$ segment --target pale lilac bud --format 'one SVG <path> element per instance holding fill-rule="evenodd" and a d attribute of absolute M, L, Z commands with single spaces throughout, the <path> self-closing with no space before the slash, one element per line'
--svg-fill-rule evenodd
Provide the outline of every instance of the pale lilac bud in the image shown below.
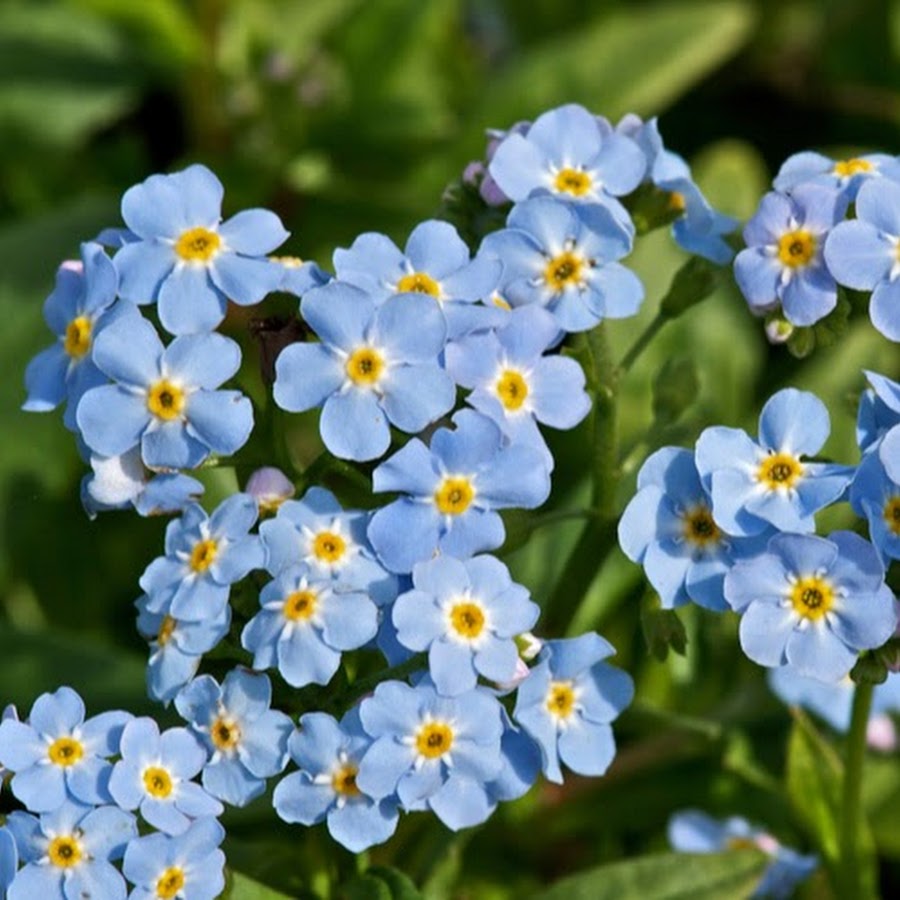
<path fill-rule="evenodd" d="M 886 753 L 895 751 L 898 746 L 898 742 L 896 728 L 891 718 L 885 714 L 879 714 L 871 717 L 867 724 L 866 738 L 867 744 L 871 749 Z"/>
<path fill-rule="evenodd" d="M 257 502 L 261 515 L 273 514 L 283 502 L 295 494 L 295 487 L 282 471 L 274 467 L 263 467 L 253 472 L 247 481 L 246 490 Z"/>

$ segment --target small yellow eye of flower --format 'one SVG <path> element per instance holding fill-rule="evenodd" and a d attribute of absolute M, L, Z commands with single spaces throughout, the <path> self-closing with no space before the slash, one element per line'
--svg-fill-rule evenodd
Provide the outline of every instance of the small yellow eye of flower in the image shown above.
<path fill-rule="evenodd" d="M 191 552 L 189 563 L 191 570 L 197 573 L 202 573 L 208 570 L 216 558 L 218 551 L 217 543 L 213 538 L 199 540 L 195 543 Z"/>
<path fill-rule="evenodd" d="M 286 268 L 298 268 L 303 265 L 303 261 L 301 258 L 294 256 L 289 256 L 271 255 L 267 258 L 271 261 L 277 262 Z"/>
<path fill-rule="evenodd" d="M 883 510 L 883 516 L 889 530 L 895 535 L 900 536 L 900 496 L 893 496 L 886 503 Z"/>
<path fill-rule="evenodd" d="M 527 383 L 522 375 L 515 370 L 507 369 L 502 372 L 495 385 L 496 392 L 503 406 L 510 411 L 516 411 L 520 409 L 528 396 L 529 390 Z"/>
<path fill-rule="evenodd" d="M 494 292 L 491 297 L 491 303 L 495 306 L 506 311 L 510 311 L 512 308 L 510 304 L 503 296 L 496 292 Z"/>
<path fill-rule="evenodd" d="M 67 835 L 56 837 L 50 841 L 47 852 L 50 863 L 55 866 L 62 868 L 70 868 L 79 864 L 83 855 L 80 843 L 72 836 Z"/>
<path fill-rule="evenodd" d="M 835 176 L 842 178 L 848 178 L 861 173 L 868 173 L 872 171 L 874 167 L 872 163 L 866 160 L 858 158 L 851 158 L 846 160 L 836 162 L 832 171 Z"/>
<path fill-rule="evenodd" d="M 283 616 L 292 621 L 300 621 L 307 620 L 313 616 L 318 605 L 316 592 L 308 589 L 293 592 L 285 598 L 282 609 Z"/>
<path fill-rule="evenodd" d="M 591 190 L 593 184 L 591 176 L 582 170 L 567 167 L 559 171 L 555 177 L 554 184 L 556 191 L 563 193 L 568 193 L 574 196 L 583 196 Z"/>
<path fill-rule="evenodd" d="M 415 272 L 404 276 L 397 282 L 396 291 L 400 293 L 412 292 L 426 294 L 438 299 L 441 294 L 441 289 L 439 283 L 424 272 Z"/>
<path fill-rule="evenodd" d="M 218 253 L 221 246 L 221 237 L 215 232 L 202 227 L 185 230 L 175 242 L 175 250 L 177 255 L 186 262 L 207 263 Z"/>
<path fill-rule="evenodd" d="M 434 500 L 440 512 L 447 515 L 459 515 L 465 512 L 471 504 L 475 496 L 474 486 L 468 478 L 460 476 L 449 476 L 444 478 L 434 494 Z"/>
<path fill-rule="evenodd" d="M 332 775 L 331 783 L 334 791 L 338 794 L 347 797 L 353 797 L 360 796 L 361 792 L 356 783 L 356 778 L 358 771 L 358 767 L 349 763 L 339 767 Z"/>
<path fill-rule="evenodd" d="M 729 837 L 726 842 L 726 848 L 729 850 L 758 850 L 759 848 L 758 844 L 750 838 L 746 837 Z"/>
<path fill-rule="evenodd" d="M 453 730 L 448 724 L 440 722 L 430 722 L 421 726 L 415 737 L 415 745 L 419 754 L 429 759 L 436 759 L 449 752 L 453 744 L 454 738 Z"/>
<path fill-rule="evenodd" d="M 159 646 L 165 646 L 171 638 L 177 625 L 177 620 L 168 615 L 165 615 L 160 625 L 156 639 Z"/>
<path fill-rule="evenodd" d="M 684 212 L 686 208 L 686 200 L 684 195 L 680 192 L 676 191 L 669 192 L 668 205 L 670 209 L 676 212 Z"/>
<path fill-rule="evenodd" d="M 545 703 L 548 712 L 557 719 L 568 719 L 573 713 L 576 699 L 573 684 L 569 681 L 551 681 Z"/>
<path fill-rule="evenodd" d="M 165 421 L 171 421 L 180 417 L 185 406 L 186 396 L 184 390 L 165 378 L 150 385 L 147 396 L 147 409 L 155 416 Z"/>
<path fill-rule="evenodd" d="M 700 504 L 686 511 L 682 518 L 683 536 L 689 542 L 700 547 L 706 547 L 712 544 L 717 544 L 721 539 L 721 532 L 713 519 L 709 508 L 702 504 Z"/>
<path fill-rule="evenodd" d="M 799 481 L 803 474 L 803 465 L 797 458 L 787 453 L 772 453 L 759 464 L 756 476 L 757 480 L 765 484 L 768 489 L 773 490 L 780 488 L 791 488 Z"/>
<path fill-rule="evenodd" d="M 179 867 L 173 866 L 166 869 L 159 878 L 156 885 L 157 896 L 162 900 L 173 900 L 181 891 L 185 884 L 185 878 L 184 871 Z"/>
<path fill-rule="evenodd" d="M 69 323 L 66 329 L 64 341 L 64 350 L 66 354 L 74 359 L 80 359 L 89 351 L 91 344 L 92 324 L 90 319 L 86 316 L 78 316 Z"/>
<path fill-rule="evenodd" d="M 173 785 L 170 775 L 166 770 L 160 767 L 148 767 L 143 774 L 143 781 L 147 793 L 156 798 L 166 798 L 172 793 Z"/>
<path fill-rule="evenodd" d="M 485 616 L 483 611 L 477 604 L 470 602 L 462 602 L 454 605 L 450 612 L 450 622 L 453 628 L 459 636 L 470 640 L 478 638 L 481 634 L 485 626 Z"/>
<path fill-rule="evenodd" d="M 333 532 L 327 531 L 317 533 L 313 542 L 312 552 L 316 559 L 324 563 L 334 563 L 339 561 L 343 556 L 346 550 L 346 543 L 342 536 Z"/>
<path fill-rule="evenodd" d="M 361 347 L 351 353 L 345 365 L 347 375 L 353 383 L 362 386 L 371 386 L 377 383 L 383 372 L 384 366 L 383 357 L 374 349 L 370 347 Z"/>
<path fill-rule="evenodd" d="M 833 606 L 835 597 L 833 588 L 829 582 L 823 578 L 816 576 L 809 576 L 798 579 L 791 589 L 790 600 L 796 613 L 804 618 L 817 620 L 824 616 Z"/>
<path fill-rule="evenodd" d="M 806 266 L 811 262 L 816 253 L 817 243 L 815 236 L 805 229 L 784 233 L 778 240 L 777 249 L 777 255 L 780 262 L 788 268 L 798 268 Z"/>
<path fill-rule="evenodd" d="M 48 756 L 51 761 L 58 766 L 67 767 L 74 765 L 84 756 L 84 748 L 81 742 L 71 737 L 60 737 L 53 742 L 48 748 Z"/>
<path fill-rule="evenodd" d="M 570 251 L 566 251 L 548 261 L 545 267 L 544 274 L 545 281 L 556 291 L 561 291 L 571 285 L 578 285 L 582 283 L 582 269 L 585 261 L 579 256 Z"/>
<path fill-rule="evenodd" d="M 231 751 L 239 744 L 241 737 L 241 729 L 234 720 L 220 715 L 213 723 L 210 729 L 210 737 L 214 745 L 218 750 L 225 751 Z"/>

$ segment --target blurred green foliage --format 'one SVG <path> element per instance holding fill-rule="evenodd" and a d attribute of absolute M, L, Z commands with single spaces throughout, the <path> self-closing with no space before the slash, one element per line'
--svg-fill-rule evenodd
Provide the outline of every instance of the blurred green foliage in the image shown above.
<path fill-rule="evenodd" d="M 659 117 L 667 145 L 689 158 L 701 185 L 718 208 L 747 219 L 783 157 L 799 149 L 900 151 L 900 3 L 883 1 L 756 0 L 594 3 L 589 0 L 171 0 L 5 0 L 0 9 L 0 350 L 5 375 L 0 392 L 0 698 L 28 706 L 36 694 L 68 681 L 82 691 L 92 712 L 119 704 L 146 712 L 142 681 L 144 651 L 133 624 L 138 575 L 162 547 L 163 523 L 116 513 L 88 523 L 77 500 L 82 464 L 58 417 L 20 413 L 25 362 L 49 341 L 40 313 L 58 263 L 106 225 L 117 225 L 120 193 L 149 174 L 202 160 L 226 184 L 226 214 L 256 204 L 278 210 L 293 234 L 285 251 L 329 265 L 331 251 L 367 229 L 386 232 L 401 242 L 417 222 L 438 212 L 443 187 L 484 150 L 486 127 L 503 128 L 563 102 L 577 101 L 614 119 L 628 111 Z M 638 702 L 617 727 L 621 755 L 607 778 L 538 789 L 496 815 L 478 834 L 451 835 L 435 822 L 414 815 L 373 859 L 404 869 L 429 898 L 525 895 L 583 869 L 583 878 L 544 896 L 563 896 L 742 897 L 759 861 L 712 858 L 691 870 L 664 856 L 620 862 L 665 850 L 664 824 L 673 810 L 690 804 L 723 815 L 739 810 L 793 844 L 827 843 L 828 816 L 806 823 L 796 801 L 806 779 L 823 777 L 811 723 L 799 730 L 766 690 L 761 673 L 737 652 L 735 622 L 690 609 L 681 613 L 688 653 L 661 661 L 648 653 L 640 625 L 641 572 L 615 549 L 598 555 L 590 588 L 575 604 L 569 631 L 599 628 L 620 650 L 617 659 L 638 681 Z M 854 462 L 853 416 L 863 366 L 900 376 L 896 349 L 863 321 L 801 362 L 770 346 L 726 277 L 726 285 L 667 327 L 621 384 L 619 437 L 624 459 L 618 506 L 632 495 L 636 470 L 648 452 L 663 443 L 691 443 L 703 426 L 718 423 L 753 428 L 762 400 L 785 383 L 817 391 L 831 408 L 834 430 L 827 453 Z M 271 826 L 271 813 L 260 804 L 226 817 L 235 866 L 234 898 L 277 897 L 254 878 L 295 896 L 325 888 L 329 866 L 348 866 L 321 833 Z M 559 582 L 582 523 L 573 519 L 538 527 L 530 518 L 516 526 L 528 540 L 505 557 L 541 603 Z M 661 231 L 642 238 L 630 262 L 647 285 L 648 300 L 638 318 L 609 324 L 618 359 L 650 321 L 684 256 Z M 897 765 L 876 760 L 865 792 L 886 895 L 900 886 Z M 587 465 L 585 431 L 550 436 L 558 460 L 549 512 L 584 504 Z M 406 897 L 403 880 L 362 866 L 348 881 L 348 896 Z M 693 404 L 679 410 L 652 388 L 665 364 L 693 394 Z M 828 896 L 822 878 L 803 889 L 806 896 Z M 619 893 L 599 893 L 609 877 Z M 829 526 L 847 521 L 840 509 Z"/>

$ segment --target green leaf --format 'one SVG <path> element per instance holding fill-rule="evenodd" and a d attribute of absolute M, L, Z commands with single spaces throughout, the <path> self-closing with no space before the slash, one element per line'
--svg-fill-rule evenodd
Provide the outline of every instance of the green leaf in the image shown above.
<path fill-rule="evenodd" d="M 698 2 L 669 3 L 620 9 L 583 23 L 570 33 L 547 40 L 531 52 L 519 54 L 514 63 L 488 83 L 480 110 L 472 118 L 504 127 L 521 118 L 528 118 L 566 98 L 616 118 L 629 111 L 655 115 L 741 49 L 750 34 L 753 18 L 749 3 L 704 1 Z"/>
<path fill-rule="evenodd" d="M 338 900 L 392 900 L 392 892 L 387 883 L 381 879 L 365 873 L 340 886 L 337 893 Z"/>
<path fill-rule="evenodd" d="M 391 900 L 421 900 L 422 896 L 411 879 L 401 871 L 387 866 L 377 866 L 368 868 L 366 875 L 377 878 L 389 887 Z"/>
<path fill-rule="evenodd" d="M 697 855 L 672 853 L 649 856 L 603 866 L 568 877 L 535 896 L 533 900 L 742 900 L 752 894 L 770 860 L 763 853 L 747 849 L 722 853 Z"/>
<path fill-rule="evenodd" d="M 238 872 L 230 872 L 226 889 L 222 895 L 223 900 L 291 900 L 290 896 L 253 880 Z"/>

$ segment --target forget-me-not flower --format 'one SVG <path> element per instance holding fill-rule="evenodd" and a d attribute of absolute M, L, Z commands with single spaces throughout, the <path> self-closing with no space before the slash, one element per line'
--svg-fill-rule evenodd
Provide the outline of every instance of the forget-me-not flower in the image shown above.
<path fill-rule="evenodd" d="M 397 798 L 393 795 L 376 800 L 364 793 L 357 783 L 360 760 L 372 741 L 360 725 L 358 708 L 353 708 L 338 722 L 326 713 L 311 713 L 301 716 L 298 729 L 289 738 L 289 751 L 299 770 L 284 777 L 275 788 L 272 802 L 277 813 L 283 820 L 309 826 L 325 820 L 331 837 L 352 852 L 359 853 L 373 845 L 385 842 L 394 832 L 398 824 Z"/>
<path fill-rule="evenodd" d="M 611 644 L 597 634 L 589 633 L 576 638 L 547 642 L 536 665 L 518 688 L 513 718 L 540 746 L 544 776 L 553 782 L 562 783 L 561 762 L 580 775 L 602 775 L 615 756 L 615 742 L 610 724 L 631 701 L 634 691 L 633 681 L 628 674 L 602 661 L 615 652 Z"/>
<path fill-rule="evenodd" d="M 157 303 L 159 319 L 165 329 L 175 335 L 212 331 L 224 318 L 228 300 L 243 306 L 258 303 L 267 293 L 280 289 L 284 276 L 282 266 L 265 258 L 288 237 L 277 214 L 261 209 L 246 210 L 221 223 L 222 184 L 210 170 L 199 164 L 170 175 L 154 175 L 127 190 L 122 199 L 122 218 L 138 240 L 125 242 L 113 258 L 120 276 L 120 296 L 137 304 Z"/>
<path fill-rule="evenodd" d="M 389 423 L 408 433 L 416 433 L 448 411 L 455 403 L 455 389 L 452 380 L 437 362 L 445 343 L 446 325 L 439 306 L 419 294 L 403 294 L 389 298 L 380 305 L 356 287 L 336 281 L 308 293 L 302 301 L 301 313 L 322 341 L 290 343 L 276 359 L 275 403 L 294 413 L 321 406 L 320 433 L 327 449 L 343 459 L 368 460 L 381 456 L 391 444 Z"/>
<path fill-rule="evenodd" d="M 895 181 L 900 180 L 900 164 L 896 158 L 885 154 L 869 154 L 836 160 L 814 151 L 801 151 L 788 157 L 781 166 L 773 182 L 774 189 L 791 194 L 801 184 L 812 183 L 826 187 L 840 194 L 848 200 L 853 201 L 864 184 L 871 180 L 881 181 L 882 176 Z"/>
<path fill-rule="evenodd" d="M 234 390 L 217 390 L 221 384 L 234 375 L 240 366 L 241 354 L 237 343 L 219 334 L 190 335 L 177 338 L 165 348 L 152 325 L 143 318 L 126 317 L 106 327 L 94 340 L 93 361 L 114 383 L 87 390 L 77 407 L 76 420 L 86 444 L 99 456 L 120 456 L 139 444 L 143 462 L 151 469 L 191 468 L 200 465 L 212 452 L 229 455 L 244 445 L 253 427 L 253 415 L 250 400 Z"/>
<path fill-rule="evenodd" d="M 725 596 L 732 608 L 741 614 L 740 643 L 748 658 L 768 668 L 789 666 L 798 673 L 834 683 L 849 673 L 861 651 L 877 648 L 891 637 L 897 624 L 896 600 L 884 581 L 884 568 L 877 549 L 855 533 L 837 530 L 827 539 L 811 535 L 779 534 L 770 539 L 767 551 L 751 560 L 739 561 L 725 577 Z"/>
<path fill-rule="evenodd" d="M 712 515 L 717 525 L 732 535 L 745 536 L 759 534 L 771 526 L 784 531 L 809 532 L 814 530 L 814 513 L 840 498 L 852 477 L 853 468 L 834 464 L 806 462 L 801 457 L 818 454 L 831 430 L 826 406 L 812 393 L 789 388 L 775 393 L 764 405 L 759 418 L 759 436 L 756 441 L 739 429 L 720 426 L 709 427 L 701 433 L 696 446 L 696 462 L 703 484 L 712 497 Z"/>
<path fill-rule="evenodd" d="M 890 559 L 900 559 L 900 485 L 889 478 L 878 453 L 869 453 L 864 456 L 856 471 L 849 493 L 849 501 L 855 513 L 868 521 L 870 540 L 880 552 L 886 565 Z"/>
<path fill-rule="evenodd" d="M 0 827 L 0 896 L 6 896 L 6 892 L 15 877 L 18 867 L 18 851 L 13 833 L 7 827 Z"/>

